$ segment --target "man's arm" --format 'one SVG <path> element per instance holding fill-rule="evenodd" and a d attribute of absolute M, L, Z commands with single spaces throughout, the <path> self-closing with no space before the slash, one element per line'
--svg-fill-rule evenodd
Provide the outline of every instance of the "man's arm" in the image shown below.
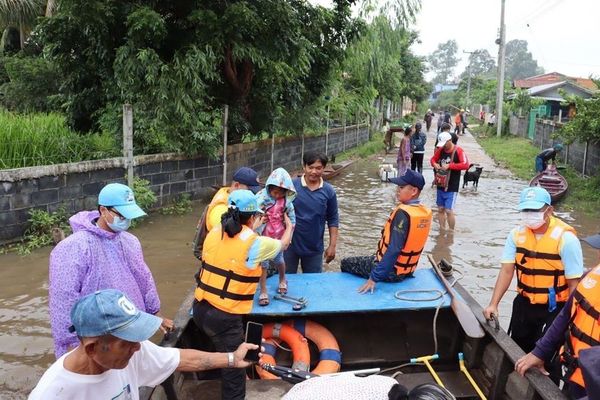
<path fill-rule="evenodd" d="M 327 204 L 326 219 L 328 227 L 330 239 L 329 244 L 325 251 L 325 262 L 328 263 L 332 261 L 335 258 L 338 235 L 339 217 L 337 198 L 337 196 L 333 187 L 334 186 L 329 186 L 332 193 L 332 195 L 328 197 Z"/>
<path fill-rule="evenodd" d="M 433 168 L 440 169 L 439 160 L 441 153 L 443 148 L 441 146 L 440 148 L 436 148 L 436 149 L 433 156 L 432 157 L 431 156 L 430 163 Z"/>
<path fill-rule="evenodd" d="M 242 343 L 234 353 L 218 353 L 206 352 L 190 349 L 180 349 L 180 362 L 176 370 L 184 372 L 191 372 L 225 368 L 244 368 L 250 366 L 252 363 L 243 360 L 248 350 L 254 350 L 258 348 L 256 344 Z M 229 354 L 233 354 L 231 358 Z"/>
<path fill-rule="evenodd" d="M 584 271 L 582 250 L 580 241 L 577 238 L 572 232 L 565 232 L 561 238 L 561 241 L 559 245 L 559 252 L 564 267 L 565 275 L 569 287 L 569 291 L 572 295 Z"/>
<path fill-rule="evenodd" d="M 453 170 L 468 170 L 469 166 L 469 162 L 467 157 L 462 148 L 457 146 L 456 151 L 456 157 L 457 155 L 459 161 L 455 163 L 453 158 L 448 166 L 448 169 Z"/>
<path fill-rule="evenodd" d="M 492 314 L 498 317 L 498 306 L 503 296 L 511 284 L 515 269 L 516 246 L 513 239 L 513 231 L 511 231 L 506 239 L 501 260 L 501 266 L 489 305 L 484 309 L 483 313 L 486 319 L 490 319 Z"/>

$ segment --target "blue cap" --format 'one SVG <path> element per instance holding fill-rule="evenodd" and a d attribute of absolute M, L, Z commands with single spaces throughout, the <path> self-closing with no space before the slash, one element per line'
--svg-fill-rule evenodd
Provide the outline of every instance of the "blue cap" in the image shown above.
<path fill-rule="evenodd" d="M 400 186 L 410 185 L 422 190 L 425 184 L 424 178 L 419 172 L 411 170 L 407 170 L 403 176 L 388 179 L 388 181 L 397 185 Z"/>
<path fill-rule="evenodd" d="M 519 204 L 518 208 L 520 211 L 525 210 L 538 210 L 547 205 L 551 205 L 551 199 L 550 195 L 547 190 L 541 187 L 537 186 L 527 187 L 521 192 Z"/>
<path fill-rule="evenodd" d="M 581 239 L 583 241 L 593 247 L 593 248 L 600 249 L 600 233 L 595 235 L 594 235 Z"/>
<path fill-rule="evenodd" d="M 112 289 L 97 291 L 78 300 L 71 310 L 71 321 L 73 325 L 70 329 L 71 332 L 76 332 L 78 337 L 96 337 L 109 334 L 123 340 L 134 342 L 139 342 L 149 339 L 158 329 L 162 323 L 162 319 L 153 315 L 138 310 L 132 302 L 120 291 Z"/>
<path fill-rule="evenodd" d="M 262 213 L 262 211 L 259 207 L 255 195 L 251 191 L 243 189 L 239 189 L 232 192 L 231 193 L 228 198 L 228 202 L 229 206 L 233 206 L 243 213 Z"/>
<path fill-rule="evenodd" d="M 247 167 L 241 167 L 234 173 L 232 178 L 234 182 L 235 181 L 245 185 L 255 194 L 261 189 L 259 180 L 257 172 L 251 168 Z"/>
<path fill-rule="evenodd" d="M 128 186 L 118 183 L 112 183 L 105 186 L 100 192 L 98 198 L 98 203 L 100 206 L 111 207 L 115 208 L 122 216 L 128 219 L 133 219 L 144 216 L 147 214 L 136 204 L 133 191 Z"/>

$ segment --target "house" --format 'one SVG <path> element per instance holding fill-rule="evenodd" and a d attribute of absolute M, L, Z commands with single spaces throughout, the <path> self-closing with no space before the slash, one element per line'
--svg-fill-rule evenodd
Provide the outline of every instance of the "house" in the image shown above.
<path fill-rule="evenodd" d="M 435 101 L 442 92 L 449 91 L 453 91 L 457 90 L 458 86 L 458 84 L 443 84 L 437 83 L 439 84 L 435 84 L 432 92 L 430 95 L 428 100 L 430 103 Z"/>
<path fill-rule="evenodd" d="M 525 89 L 531 98 L 544 100 L 544 105 L 538 109 L 538 116 L 559 120 L 567 119 L 572 116 L 575 110 L 573 105 L 566 105 L 562 104 L 565 100 L 561 92 L 563 92 L 567 95 L 574 95 L 586 99 L 591 97 L 599 89 L 591 79 L 570 77 L 555 72 L 527 78 L 513 81 L 513 87 L 521 89 Z M 508 96 L 508 100 L 514 99 L 516 94 Z"/>

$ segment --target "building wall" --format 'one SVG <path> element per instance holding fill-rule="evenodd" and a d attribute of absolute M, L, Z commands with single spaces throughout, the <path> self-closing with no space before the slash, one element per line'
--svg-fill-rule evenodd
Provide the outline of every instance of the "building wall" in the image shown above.
<path fill-rule="evenodd" d="M 122 158 L 109 159 L 6 170 L 0 170 L 0 243 L 22 236 L 26 229 L 30 211 L 36 209 L 53 212 L 62 207 L 70 214 L 83 210 L 91 210 L 97 208 L 97 194 L 106 183 L 117 182 L 125 183 L 126 172 Z M 150 187 L 157 196 L 155 209 L 169 204 L 185 193 L 190 194 L 193 199 L 198 199 L 213 193 L 211 186 L 221 184 L 223 177 L 223 158 L 212 160 L 206 157 L 190 158 L 177 154 L 140 155 L 134 158 L 134 175 L 150 182 Z M 283 167 L 290 171 L 300 168 L 303 143 L 302 139 L 297 137 L 276 138 L 273 152 L 271 140 L 227 146 L 227 183 L 237 168 L 247 166 L 254 168 L 262 178 L 271 173 L 271 154 L 273 154 L 273 168 Z M 368 141 L 369 133 L 366 125 L 332 129 L 329 132 L 327 155 L 337 154 Z M 304 151 L 325 151 L 326 136 L 304 138 Z"/>
<path fill-rule="evenodd" d="M 577 171 L 589 175 L 594 175 L 600 172 L 600 144 L 590 142 L 586 143 L 576 142 L 569 145 L 564 145 L 564 149 L 560 157 L 565 163 L 570 165 Z M 552 147 L 554 143 L 562 143 L 562 141 L 552 138 L 553 133 L 560 128 L 562 124 L 546 120 L 536 120 L 535 134 L 533 142 L 541 149 Z M 510 132 L 515 135 L 528 138 L 528 117 L 510 116 Z"/>

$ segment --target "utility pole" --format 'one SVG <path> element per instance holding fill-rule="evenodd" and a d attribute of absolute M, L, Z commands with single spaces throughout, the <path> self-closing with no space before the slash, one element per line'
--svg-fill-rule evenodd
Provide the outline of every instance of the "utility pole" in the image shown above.
<path fill-rule="evenodd" d="M 501 11 L 500 36 L 496 42 L 499 46 L 498 59 L 498 81 L 496 105 L 496 115 L 497 133 L 497 137 L 501 137 L 502 127 L 502 113 L 503 101 L 504 81 L 505 59 L 505 49 L 506 29 L 504 21 L 505 19 L 505 0 L 501 0 Z"/>
<path fill-rule="evenodd" d="M 471 79 L 471 59 L 470 55 L 475 53 L 476 52 L 468 51 L 464 51 L 463 49 L 463 53 L 469 54 L 468 73 L 467 87 L 466 102 L 466 106 L 465 108 L 470 110 L 470 99 Z"/>

